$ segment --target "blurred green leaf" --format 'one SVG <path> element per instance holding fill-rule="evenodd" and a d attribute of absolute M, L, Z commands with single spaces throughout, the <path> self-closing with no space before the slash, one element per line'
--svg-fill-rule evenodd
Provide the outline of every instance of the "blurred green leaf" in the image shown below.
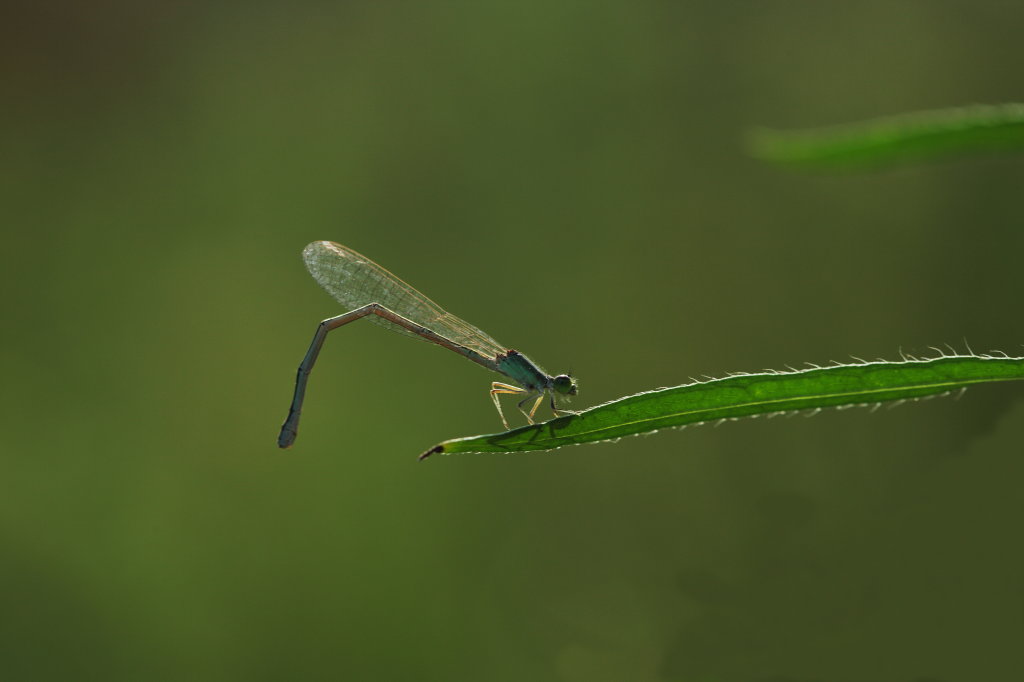
<path fill-rule="evenodd" d="M 783 372 L 770 371 L 753 374 L 738 374 L 723 378 L 652 391 L 626 397 L 567 416 L 501 433 L 446 440 L 421 455 L 421 459 L 437 453 L 448 454 L 464 452 L 510 452 L 554 449 L 567 445 L 610 440 L 684 425 L 790 411 L 875 404 L 933 396 L 963 389 L 973 384 L 1024 379 L 1024 358 L 968 356 L 943 356 L 927 360 L 909 359 L 897 362 L 878 361 Z"/>
<path fill-rule="evenodd" d="M 756 129 L 748 136 L 748 147 L 752 155 L 763 160 L 785 164 L 826 167 L 877 165 L 902 161 L 920 160 L 962 153 L 1015 149 L 1024 146 L 1024 105 L 1020 104 L 987 105 L 909 113 L 832 127 L 790 131 Z"/>

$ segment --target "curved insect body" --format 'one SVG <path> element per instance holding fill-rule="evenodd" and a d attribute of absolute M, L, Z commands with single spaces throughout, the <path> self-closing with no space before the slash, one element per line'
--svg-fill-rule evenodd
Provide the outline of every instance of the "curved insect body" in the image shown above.
<path fill-rule="evenodd" d="M 317 241 L 307 246 L 302 252 L 307 268 L 320 285 L 350 311 L 322 321 L 298 370 L 295 391 L 289 413 L 282 427 L 278 441 L 280 447 L 287 448 L 295 441 L 308 377 L 329 332 L 363 317 L 386 328 L 431 342 L 458 353 L 491 370 L 503 374 L 518 385 L 493 382 L 490 393 L 506 430 L 509 426 L 502 411 L 498 396 L 504 394 L 523 395 L 517 406 L 530 423 L 545 395 L 550 396 L 550 404 L 555 416 L 564 411 L 556 407 L 555 396 L 571 396 L 577 393 L 577 383 L 567 374 L 551 376 L 518 351 L 506 348 L 482 331 L 446 311 L 421 293 L 369 259 L 342 245 L 327 241 Z M 524 404 L 537 398 L 529 412 L 525 411 Z"/>

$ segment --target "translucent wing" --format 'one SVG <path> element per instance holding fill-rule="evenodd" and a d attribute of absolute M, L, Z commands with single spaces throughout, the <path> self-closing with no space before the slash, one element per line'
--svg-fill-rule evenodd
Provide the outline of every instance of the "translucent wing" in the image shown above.
<path fill-rule="evenodd" d="M 491 360 L 505 352 L 506 348 L 480 330 L 444 310 L 421 293 L 366 257 L 342 245 L 327 240 L 310 243 L 302 252 L 307 269 L 318 283 L 349 311 L 371 303 L 378 303 L 394 312 Z M 374 314 L 365 319 L 391 330 L 417 338 L 423 338 Z"/>

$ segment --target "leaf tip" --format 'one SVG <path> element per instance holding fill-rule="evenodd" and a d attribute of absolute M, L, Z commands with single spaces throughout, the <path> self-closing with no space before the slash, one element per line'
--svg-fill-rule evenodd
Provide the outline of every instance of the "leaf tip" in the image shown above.
<path fill-rule="evenodd" d="M 430 449 L 418 456 L 418 461 L 422 461 L 431 455 L 437 453 L 444 453 L 444 444 L 440 444 Z"/>

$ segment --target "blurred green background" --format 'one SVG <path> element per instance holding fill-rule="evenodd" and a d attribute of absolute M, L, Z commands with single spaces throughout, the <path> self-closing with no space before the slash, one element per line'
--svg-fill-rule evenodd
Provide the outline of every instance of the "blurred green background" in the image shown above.
<path fill-rule="evenodd" d="M 772 680 L 1017 680 L 1024 671 L 1024 551 L 1021 547 L 1024 405 L 1020 386 L 978 387 L 957 400 L 695 428 L 542 454 L 438 457 L 417 464 L 416 455 L 442 439 L 497 430 L 486 371 L 447 352 L 362 323 L 331 336 L 313 376 L 298 444 L 285 453 L 274 446 L 298 363 L 319 320 L 341 311 L 307 274 L 298 254 L 312 239 L 338 240 L 374 258 L 453 311 L 554 371 L 572 370 L 581 380 L 580 407 L 699 376 L 860 356 L 894 358 L 945 343 L 1019 353 L 1024 161 L 1011 155 L 820 177 L 777 169 L 746 158 L 741 137 L 750 126 L 811 127 L 918 109 L 1021 100 L 1020 37 L 1024 6 L 1009 2 L 870 2 L 184 3 L 111 1 L 26 4 L 1 24 L 3 280 L 0 673 L 5 680 Z"/>

